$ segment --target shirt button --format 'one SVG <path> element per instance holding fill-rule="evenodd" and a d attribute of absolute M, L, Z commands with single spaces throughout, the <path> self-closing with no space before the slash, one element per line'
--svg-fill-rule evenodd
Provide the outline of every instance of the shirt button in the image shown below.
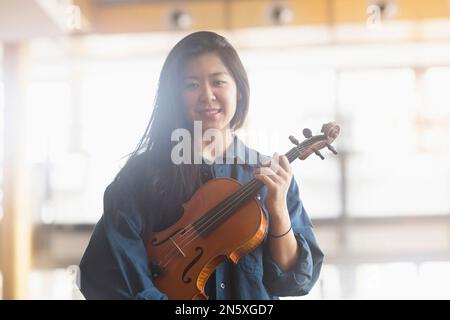
<path fill-rule="evenodd" d="M 261 200 L 261 197 L 258 193 L 257 198 L 259 200 Z"/>
<path fill-rule="evenodd" d="M 225 288 L 225 284 L 222 282 L 220 285 L 220 286 L 223 290 Z"/>

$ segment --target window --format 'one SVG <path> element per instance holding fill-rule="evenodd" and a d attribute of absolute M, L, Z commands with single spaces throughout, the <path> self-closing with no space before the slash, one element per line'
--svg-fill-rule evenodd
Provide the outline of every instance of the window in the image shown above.
<path fill-rule="evenodd" d="M 421 291 L 426 299 L 450 299 L 450 262 L 446 261 L 433 261 L 431 262 L 424 262 L 419 265 L 419 272 Z"/>
<path fill-rule="evenodd" d="M 421 293 L 417 285 L 419 278 L 417 266 L 413 263 L 407 262 L 401 262 L 397 263 L 375 264 L 361 264 L 356 269 L 356 296 L 361 299 L 416 299 L 420 298 Z"/>
<path fill-rule="evenodd" d="M 70 267 L 66 269 L 56 269 L 34 270 L 29 273 L 29 299 L 34 300 L 84 300 L 83 294 L 79 291 L 76 277 L 72 272 Z"/>
<path fill-rule="evenodd" d="M 355 216 L 419 215 L 448 214 L 450 210 L 450 204 L 447 200 L 450 188 L 449 179 L 448 155 L 425 150 L 421 147 L 422 141 L 421 124 L 424 120 L 420 114 L 422 107 L 416 94 L 417 83 L 414 69 L 386 69 L 384 70 L 364 70 L 342 72 L 339 83 L 339 102 L 341 110 L 347 120 L 346 129 L 350 131 L 348 143 L 349 155 L 347 164 L 348 168 L 348 186 L 347 201 L 349 214 Z M 441 94 L 439 102 L 446 101 L 446 97 Z M 448 134 L 444 134 L 444 139 L 448 139 Z M 441 106 L 434 109 L 442 110 Z"/>
<path fill-rule="evenodd" d="M 319 134 L 323 123 L 329 122 L 335 118 L 335 107 L 336 77 L 335 73 L 332 69 L 320 68 L 307 68 L 296 63 L 297 55 L 287 55 L 286 59 L 277 59 L 274 63 L 273 53 L 248 53 L 242 55 L 249 63 L 247 69 L 251 86 L 250 108 L 246 127 L 243 134 L 249 139 L 244 139 L 252 147 L 266 155 L 272 156 L 275 151 L 282 155 L 294 146 L 287 138 L 291 135 L 295 136 L 299 141 L 303 140 L 302 130 L 307 127 L 312 130 L 313 134 Z M 312 218 L 336 217 L 341 212 L 339 188 L 340 180 L 338 159 L 324 150 L 326 161 L 318 161 L 316 156 L 312 155 L 304 161 L 294 161 L 291 166 L 300 189 L 300 194 L 306 209 Z M 271 61 L 276 65 L 268 65 L 266 61 Z M 269 60 L 266 55 L 272 54 Z"/>
<path fill-rule="evenodd" d="M 103 209 L 103 192 L 125 162 L 127 155 L 133 151 L 144 132 L 151 115 L 156 91 L 159 72 L 154 61 L 95 62 L 90 66 L 84 76 L 81 94 L 82 125 L 81 136 L 82 146 L 89 158 L 89 167 L 87 173 L 87 184 L 85 190 L 86 194 L 89 198 L 84 199 L 86 206 L 82 213 L 78 213 L 78 219 L 84 221 L 95 222 L 99 219 Z"/>
<path fill-rule="evenodd" d="M 450 296 L 450 276 L 448 271 L 450 267 L 450 262 L 431 261 L 418 264 L 407 262 L 402 262 L 378 264 L 363 264 L 358 266 L 356 270 L 356 281 L 357 285 L 356 292 L 356 296 L 360 299 L 448 299 Z"/>

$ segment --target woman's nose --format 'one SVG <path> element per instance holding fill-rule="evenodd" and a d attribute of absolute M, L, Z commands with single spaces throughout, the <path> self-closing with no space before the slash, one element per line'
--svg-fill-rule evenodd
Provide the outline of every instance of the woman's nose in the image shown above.
<path fill-rule="evenodd" d="M 207 102 L 212 101 L 216 99 L 214 92 L 211 87 L 211 86 L 207 84 L 202 87 L 201 96 L 201 100 Z"/>

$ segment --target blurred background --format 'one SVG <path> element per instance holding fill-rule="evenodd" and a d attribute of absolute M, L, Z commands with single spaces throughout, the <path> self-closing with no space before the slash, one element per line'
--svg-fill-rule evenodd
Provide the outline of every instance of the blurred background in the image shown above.
<path fill-rule="evenodd" d="M 4 299 L 84 299 L 75 286 L 79 281 L 77 266 L 95 225 L 102 213 L 103 192 L 136 145 L 148 122 L 162 64 L 169 50 L 184 36 L 193 31 L 210 30 L 221 33 L 236 47 L 248 72 L 251 88 L 251 103 L 248 121 L 240 134 L 251 146 L 267 154 L 286 151 L 292 146 L 287 138 L 291 134 L 302 140 L 302 128 L 309 127 L 316 135 L 324 122 L 335 121 L 341 126 L 341 136 L 335 141 L 338 157 L 324 151 L 324 162 L 315 156 L 292 164 L 305 207 L 313 221 L 318 241 L 326 256 L 320 279 L 309 295 L 291 299 L 450 299 L 450 0 L 208 0 L 165 1 L 147 0 L 0 0 L 0 231 L 0 297 Z"/>

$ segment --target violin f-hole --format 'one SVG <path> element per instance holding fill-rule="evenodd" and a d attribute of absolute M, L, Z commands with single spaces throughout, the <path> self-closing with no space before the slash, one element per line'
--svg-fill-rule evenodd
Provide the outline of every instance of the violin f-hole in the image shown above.
<path fill-rule="evenodd" d="M 187 274 L 198 261 L 200 259 L 204 252 L 203 248 L 199 247 L 198 247 L 194 250 L 198 252 L 197 256 L 187 265 L 183 272 L 182 277 L 182 281 L 187 284 L 188 282 L 189 284 L 192 280 L 192 278 L 188 277 L 187 279 L 186 276 Z"/>

